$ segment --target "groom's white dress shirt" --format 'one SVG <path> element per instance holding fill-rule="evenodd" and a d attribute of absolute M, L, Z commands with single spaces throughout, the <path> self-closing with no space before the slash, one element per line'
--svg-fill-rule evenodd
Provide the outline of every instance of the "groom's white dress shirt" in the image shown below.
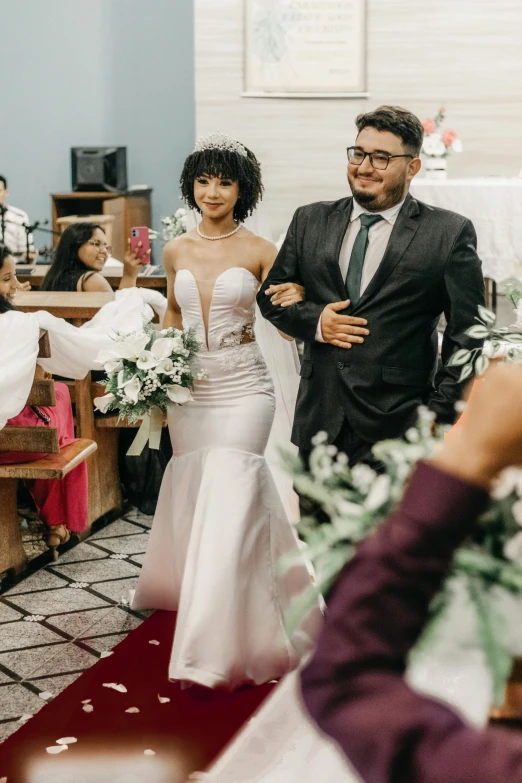
<path fill-rule="evenodd" d="M 371 227 L 368 234 L 368 245 L 364 260 L 360 290 L 361 296 L 367 287 L 378 268 L 384 256 L 391 233 L 404 200 L 392 207 L 381 212 L 370 212 L 360 205 L 354 199 L 349 224 L 342 243 L 339 260 L 340 269 L 343 280 L 346 280 L 350 259 L 354 243 L 361 226 L 360 218 L 361 214 L 381 215 L 383 219 Z M 316 341 L 325 342 L 322 336 L 321 322 L 319 318 L 316 334 Z"/>

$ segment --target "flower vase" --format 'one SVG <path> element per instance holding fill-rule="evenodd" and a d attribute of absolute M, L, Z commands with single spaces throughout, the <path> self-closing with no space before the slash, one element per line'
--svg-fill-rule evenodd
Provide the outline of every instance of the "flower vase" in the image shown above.
<path fill-rule="evenodd" d="M 440 156 L 423 156 L 423 165 L 426 178 L 432 179 L 443 180 L 447 178 L 447 158 Z"/>

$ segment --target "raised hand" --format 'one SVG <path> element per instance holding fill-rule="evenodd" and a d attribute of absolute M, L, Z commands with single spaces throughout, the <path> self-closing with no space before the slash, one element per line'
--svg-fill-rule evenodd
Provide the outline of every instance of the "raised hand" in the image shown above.
<path fill-rule="evenodd" d="M 522 466 L 522 406 L 518 403 L 522 396 L 522 366 L 500 363 L 487 371 L 480 381 L 476 382 L 459 425 L 453 436 L 447 440 L 433 461 L 440 467 L 469 481 L 488 486 L 494 477 L 507 466 Z"/>
<path fill-rule="evenodd" d="M 304 300 L 305 296 L 305 291 L 304 287 L 296 283 L 291 282 L 287 283 L 270 285 L 265 292 L 265 295 L 270 296 L 272 304 L 279 305 L 283 307 L 287 307 L 291 305 Z"/>
<path fill-rule="evenodd" d="M 125 254 L 123 262 L 124 268 L 124 275 L 130 277 L 135 278 L 137 277 L 142 266 L 148 263 L 148 259 L 150 255 L 150 249 L 142 256 L 138 257 L 137 253 L 142 248 L 142 244 L 140 241 L 135 251 L 131 251 L 130 246 L 130 238 L 128 241 L 128 248 Z"/>
<path fill-rule="evenodd" d="M 338 347 L 350 349 L 354 343 L 364 343 L 364 336 L 369 335 L 369 330 L 365 328 L 367 321 L 366 319 L 344 315 L 339 315 L 339 312 L 347 308 L 350 303 L 350 299 L 345 301 L 330 303 L 324 309 L 321 315 L 321 329 L 323 340 Z"/>

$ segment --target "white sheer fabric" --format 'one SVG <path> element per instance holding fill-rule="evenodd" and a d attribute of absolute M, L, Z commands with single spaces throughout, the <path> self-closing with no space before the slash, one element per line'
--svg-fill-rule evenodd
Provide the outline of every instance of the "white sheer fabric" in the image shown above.
<path fill-rule="evenodd" d="M 157 292 L 141 288 L 118 291 L 114 301 L 104 305 L 92 320 L 77 328 L 43 310 L 30 315 L 15 310 L 1 315 L 0 346 L 0 428 L 4 427 L 7 420 L 17 415 L 24 408 L 33 381 L 38 351 L 39 329 L 46 329 L 50 337 L 51 355 L 50 359 L 39 359 L 38 363 L 48 372 L 72 379 L 83 379 L 90 370 L 102 369 L 96 358 L 102 348 L 110 347 L 113 343 L 112 337 L 117 331 L 123 333 L 141 330 L 144 322 L 150 321 L 156 311 L 162 321 L 166 307 L 166 299 Z"/>
<path fill-rule="evenodd" d="M 177 271 L 175 289 L 185 327 L 194 327 L 202 347 L 198 358 L 208 377 L 196 384 L 193 401 L 169 411 L 169 428 L 174 455 L 165 472 L 151 536 L 132 607 L 178 610 L 169 674 L 171 679 L 196 682 L 206 686 L 233 689 L 246 682 L 260 683 L 280 676 L 296 666 L 300 656 L 313 645 L 313 627 L 320 612 L 290 640 L 285 633 L 282 617 L 293 596 L 303 591 L 311 582 L 303 560 L 281 580 L 276 577 L 277 564 L 283 553 L 299 551 L 296 538 L 289 523 L 264 456 L 274 414 L 275 400 L 273 384 L 257 342 L 242 342 L 245 336 L 251 336 L 255 312 L 255 297 L 259 282 L 245 267 L 231 267 L 222 272 L 214 282 L 206 333 L 198 284 L 191 270 Z"/>
<path fill-rule="evenodd" d="M 333 742 L 319 731 L 302 705 L 297 671 L 287 676 L 229 746 L 206 773 L 195 774 L 194 778 L 212 783 L 316 783 L 320 781 L 331 781 L 337 783 L 362 783 L 360 778 Z M 457 582 L 453 584 L 454 595 L 450 609 L 430 650 L 415 660 L 408 669 L 407 678 L 411 685 L 419 691 L 449 704 L 474 726 L 485 727 L 492 698 L 491 675 L 485 664 L 484 655 L 477 643 L 474 615 L 462 585 Z M 519 604 L 510 607 L 512 618 L 519 617 Z M 521 637 L 519 633 L 514 646 L 520 651 Z"/>
<path fill-rule="evenodd" d="M 35 316 L 13 311 L 0 315 L 0 429 L 4 427 L 8 419 L 17 415 L 24 408 L 33 382 L 38 350 L 39 328 L 38 322 Z"/>

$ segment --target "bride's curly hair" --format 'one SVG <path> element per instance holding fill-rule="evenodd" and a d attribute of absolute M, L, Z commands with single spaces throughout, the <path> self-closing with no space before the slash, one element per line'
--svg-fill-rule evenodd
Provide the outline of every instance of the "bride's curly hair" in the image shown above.
<path fill-rule="evenodd" d="M 260 164 L 252 151 L 245 147 L 247 152 L 246 156 L 232 151 L 213 148 L 193 152 L 185 161 L 180 180 L 181 191 L 182 197 L 190 208 L 201 211 L 197 205 L 194 196 L 194 181 L 203 175 L 231 180 L 238 183 L 239 197 L 234 208 L 234 219 L 239 222 L 244 221 L 251 214 L 262 197 L 263 189 Z"/>

